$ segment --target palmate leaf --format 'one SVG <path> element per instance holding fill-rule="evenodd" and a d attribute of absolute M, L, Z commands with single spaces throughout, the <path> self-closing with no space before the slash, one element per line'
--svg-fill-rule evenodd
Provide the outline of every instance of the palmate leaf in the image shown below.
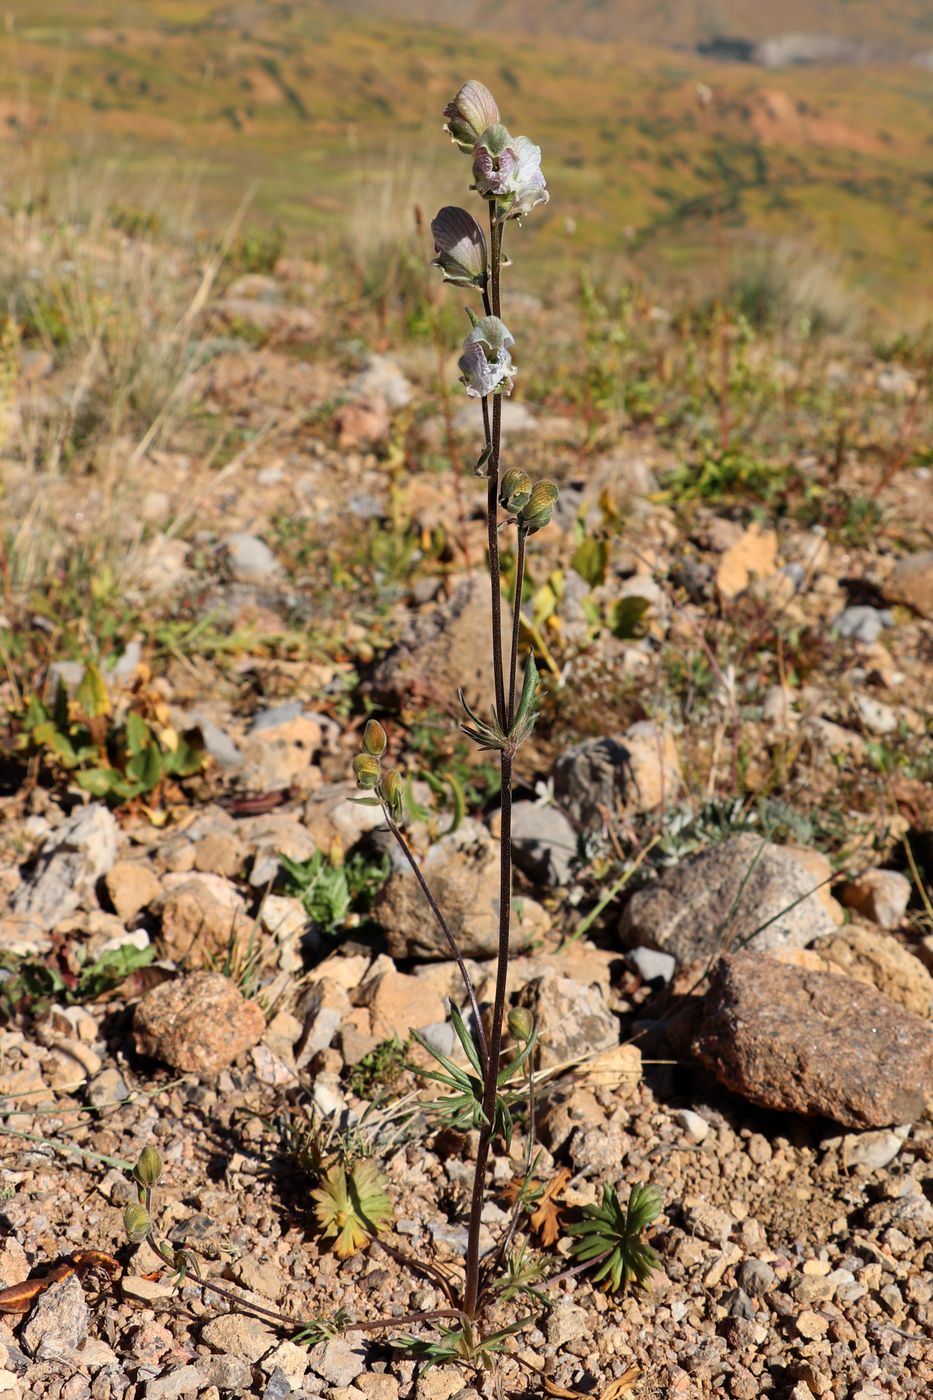
<path fill-rule="evenodd" d="M 622 1207 L 614 1187 L 605 1185 L 600 1206 L 584 1208 L 583 1219 L 567 1228 L 569 1235 L 576 1236 L 570 1253 L 579 1263 L 600 1262 L 593 1276 L 595 1282 L 604 1282 L 608 1291 L 617 1292 L 631 1282 L 647 1288 L 652 1271 L 660 1267 L 658 1256 L 651 1246 L 641 1238 L 642 1232 L 661 1212 L 662 1202 L 658 1189 L 652 1185 L 636 1185 L 631 1188 L 627 1209 Z"/>

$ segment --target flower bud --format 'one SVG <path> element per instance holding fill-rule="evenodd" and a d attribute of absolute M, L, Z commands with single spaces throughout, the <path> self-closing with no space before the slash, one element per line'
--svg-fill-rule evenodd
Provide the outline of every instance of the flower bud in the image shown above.
<path fill-rule="evenodd" d="M 483 132 L 490 126 L 499 122 L 499 110 L 491 93 L 479 80 L 470 80 L 460 88 L 455 97 L 444 109 L 446 119 L 445 129 L 462 152 L 469 153 Z"/>
<path fill-rule="evenodd" d="M 370 718 L 365 726 L 363 736 L 363 748 L 366 754 L 378 759 L 384 754 L 387 746 L 387 737 L 384 729 L 378 721 Z"/>
<path fill-rule="evenodd" d="M 366 789 L 375 788 L 379 781 L 380 773 L 380 766 L 377 758 L 367 753 L 361 753 L 354 758 L 352 767 L 359 788 Z"/>
<path fill-rule="evenodd" d="M 151 1146 L 147 1146 L 140 1153 L 136 1164 L 133 1170 L 133 1177 L 140 1186 L 150 1189 L 156 1186 L 161 1181 L 163 1173 L 163 1162 L 159 1151 Z"/>
<path fill-rule="evenodd" d="M 437 256 L 432 264 L 442 269 L 445 281 L 460 286 L 485 287 L 487 280 L 487 250 L 485 237 L 478 223 L 466 210 L 452 206 L 444 206 L 432 222 L 431 227 Z"/>
<path fill-rule="evenodd" d="M 145 1239 L 151 1228 L 151 1217 L 144 1205 L 133 1203 L 126 1207 L 123 1220 L 125 1232 L 131 1242 L 138 1243 Z"/>
<path fill-rule="evenodd" d="M 553 507 L 560 495 L 557 486 L 549 480 L 543 480 L 535 483 L 526 506 L 522 509 L 519 519 L 519 526 L 528 536 L 546 526 L 550 521 Z"/>
<path fill-rule="evenodd" d="M 508 1025 L 509 1033 L 515 1041 L 528 1042 L 534 1030 L 534 1019 L 530 1011 L 522 1006 L 510 1009 L 508 1016 Z"/>
<path fill-rule="evenodd" d="M 394 814 L 401 811 L 403 791 L 403 781 L 400 773 L 395 769 L 390 769 L 384 775 L 380 784 L 380 791 L 384 800 Z"/>
<path fill-rule="evenodd" d="M 532 493 L 532 482 L 530 477 L 524 470 L 513 468 L 504 473 L 500 481 L 499 500 L 501 507 L 511 514 L 517 514 L 527 504 Z"/>

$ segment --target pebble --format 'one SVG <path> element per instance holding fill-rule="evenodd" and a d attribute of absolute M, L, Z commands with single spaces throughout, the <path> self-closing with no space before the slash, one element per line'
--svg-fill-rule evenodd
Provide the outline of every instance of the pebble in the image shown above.
<path fill-rule="evenodd" d="M 84 899 L 93 896 L 95 883 L 111 869 L 117 858 L 118 829 L 112 813 L 103 804 L 93 803 L 78 809 L 48 836 L 39 853 L 36 871 L 17 889 L 12 902 L 13 913 L 36 919 L 43 929 L 50 929 L 78 909 Z"/>
<path fill-rule="evenodd" d="M 212 1318 L 201 1331 L 202 1340 L 215 1351 L 224 1354 L 231 1354 L 254 1363 L 275 1345 L 278 1339 L 275 1333 L 265 1324 L 258 1319 L 244 1314 L 230 1314 Z"/>
<path fill-rule="evenodd" d="M 773 1287 L 776 1281 L 776 1275 L 771 1265 L 760 1259 L 751 1258 L 746 1260 L 740 1265 L 737 1276 L 740 1287 L 748 1294 L 754 1297 L 759 1297 Z"/>
<path fill-rule="evenodd" d="M 840 1157 L 844 1168 L 861 1168 L 867 1171 L 875 1171 L 887 1166 L 898 1154 L 903 1146 L 906 1133 L 888 1130 L 875 1130 L 857 1134 L 848 1134 L 841 1139 Z"/>
<path fill-rule="evenodd" d="M 905 915 L 912 891 L 911 883 L 901 872 L 871 867 L 854 880 L 843 885 L 839 895 L 842 903 L 885 929 L 893 929 L 898 927 Z"/>
<path fill-rule="evenodd" d="M 365 1370 L 365 1346 L 358 1342 L 352 1342 L 347 1338 L 338 1336 L 316 1346 L 311 1350 L 309 1358 L 310 1368 L 327 1383 L 333 1386 L 348 1386 Z"/>
<path fill-rule="evenodd" d="M 512 808 L 512 829 L 513 857 L 517 866 L 537 883 L 552 887 L 560 887 L 569 883 L 576 858 L 578 844 L 576 832 L 562 812 L 554 805 L 542 805 L 526 800 L 518 800 Z"/>
<path fill-rule="evenodd" d="M 226 539 L 226 554 L 233 577 L 239 582 L 250 583 L 266 581 L 276 576 L 279 572 L 279 564 L 272 550 L 259 537 L 243 532 L 235 532 Z"/>
<path fill-rule="evenodd" d="M 854 705 L 859 718 L 869 733 L 879 736 L 895 733 L 898 728 L 898 717 L 893 708 L 867 694 L 857 694 L 854 698 Z"/>
<path fill-rule="evenodd" d="M 689 1109 L 679 1109 L 674 1115 L 676 1123 L 684 1129 L 691 1141 L 698 1144 L 705 1140 L 710 1130 L 708 1122 L 699 1114 Z"/>
<path fill-rule="evenodd" d="M 211 1074 L 217 1073 L 258 1042 L 265 1028 L 265 1020 L 261 1009 L 255 1002 L 245 999 L 232 981 L 218 973 L 200 972 L 158 985 L 145 994 L 136 1007 L 133 1026 L 136 1052 L 162 1061 L 177 1070 Z"/>
<path fill-rule="evenodd" d="M 143 1394 L 146 1400 L 173 1400 L 177 1397 L 192 1394 L 201 1388 L 203 1382 L 201 1370 L 196 1365 L 185 1365 L 146 1382 Z"/>
<path fill-rule="evenodd" d="M 89 1312 L 82 1286 L 76 1275 L 71 1275 L 63 1281 L 52 1285 L 40 1294 L 23 1327 L 21 1337 L 26 1349 L 39 1360 L 62 1360 L 62 1352 L 69 1354 L 85 1341 L 88 1334 Z"/>
<path fill-rule="evenodd" d="M 676 957 L 656 949 L 644 947 L 636 947 L 626 952 L 626 961 L 640 976 L 644 982 L 651 984 L 656 982 L 666 985 L 672 981 L 677 966 Z"/>
<path fill-rule="evenodd" d="M 893 626 L 893 617 L 889 610 L 880 610 L 867 605 L 848 606 L 835 616 L 830 625 L 830 630 L 836 635 L 866 644 L 876 643 L 885 628 Z"/>

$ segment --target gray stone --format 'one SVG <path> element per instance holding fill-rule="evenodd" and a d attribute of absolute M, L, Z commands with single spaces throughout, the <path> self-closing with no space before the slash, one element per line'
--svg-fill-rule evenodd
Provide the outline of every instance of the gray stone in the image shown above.
<path fill-rule="evenodd" d="M 533 880 L 546 886 L 560 886 L 570 882 L 573 863 L 577 854 L 577 835 L 569 821 L 557 807 L 543 806 L 528 800 L 514 803 L 512 815 L 512 831 L 513 857 L 516 864 Z"/>
<path fill-rule="evenodd" d="M 291 1385 L 281 1368 L 277 1366 L 270 1375 L 261 1400 L 289 1400 L 294 1393 Z"/>
<path fill-rule="evenodd" d="M 831 631 L 839 636 L 866 644 L 872 644 L 878 640 L 884 628 L 893 626 L 893 617 L 889 611 L 877 609 L 867 605 L 857 605 L 847 607 L 837 614 L 831 624 Z"/>
<path fill-rule="evenodd" d="M 567 1299 L 557 1299 L 547 1318 L 546 1333 L 549 1346 L 558 1349 L 587 1335 L 591 1328 L 590 1318 L 586 1309 Z"/>
<path fill-rule="evenodd" d="M 310 1368 L 332 1386 L 348 1386 L 365 1370 L 365 1345 L 358 1342 L 355 1344 L 345 1337 L 338 1336 L 314 1347 L 310 1354 Z"/>
<path fill-rule="evenodd" d="M 836 930 L 836 923 L 815 888 L 819 882 L 796 854 L 745 832 L 678 863 L 656 881 L 633 895 L 623 911 L 620 933 L 625 943 L 660 948 L 683 962 L 706 959 L 728 947 L 749 947 L 760 950 L 783 945 L 802 947 Z"/>
<path fill-rule="evenodd" d="M 540 1068 L 550 1068 L 618 1045 L 620 1029 L 618 1021 L 606 1004 L 601 987 L 596 983 L 585 985 L 553 972 L 549 972 L 524 987 L 519 998 L 520 1004 L 532 1010 L 539 1034 L 537 1058 Z"/>
<path fill-rule="evenodd" d="M 251 735 L 261 733 L 266 730 L 274 729 L 304 715 L 304 707 L 300 699 L 278 705 L 258 713 L 253 719 L 249 729 Z"/>
<path fill-rule="evenodd" d="M 266 581 L 276 576 L 279 572 L 279 564 L 272 550 L 259 537 L 243 532 L 235 532 L 226 539 L 226 550 L 229 566 L 234 577 L 238 582 L 251 583 Z"/>
<path fill-rule="evenodd" d="M 202 1386 L 202 1372 L 196 1365 L 184 1365 L 146 1382 L 144 1393 L 145 1400 L 174 1400 L 178 1397 L 194 1393 Z"/>
<path fill-rule="evenodd" d="M 709 1124 L 700 1114 L 688 1109 L 680 1109 L 673 1115 L 678 1126 L 682 1127 L 692 1141 L 698 1144 L 705 1140 L 709 1132 Z"/>
<path fill-rule="evenodd" d="M 608 821 L 625 813 L 650 810 L 677 796 L 681 785 L 678 757 L 672 736 L 650 722 L 639 722 L 617 738 L 606 736 L 586 740 L 562 753 L 555 763 L 552 773 L 555 801 L 579 831 L 597 831 Z"/>
<path fill-rule="evenodd" d="M 107 873 L 117 859 L 118 828 L 111 813 L 103 804 L 93 803 L 76 811 L 46 839 L 40 851 L 35 873 L 20 886 L 13 898 L 13 912 L 37 920 L 46 931 L 76 911 L 83 901 L 92 895 L 96 882 Z"/>
<path fill-rule="evenodd" d="M 88 1334 L 88 1308 L 82 1286 L 76 1275 L 72 1275 L 63 1281 L 52 1285 L 39 1296 L 22 1330 L 22 1341 L 27 1350 L 38 1360 L 59 1360 L 63 1352 L 68 1354 L 84 1342 Z"/>
<path fill-rule="evenodd" d="M 491 957 L 496 953 L 498 930 L 499 860 L 498 847 L 482 824 L 467 818 L 455 832 L 432 845 L 421 863 L 424 876 L 460 946 L 464 957 Z M 427 905 L 415 877 L 407 866 L 394 869 L 375 902 L 374 915 L 386 932 L 389 955 L 396 959 L 425 958 L 447 960 L 451 955 L 449 945 Z"/>
<path fill-rule="evenodd" d="M 776 1275 L 770 1264 L 760 1259 L 751 1258 L 745 1260 L 740 1266 L 737 1273 L 737 1280 L 742 1289 L 749 1295 L 756 1297 L 763 1295 L 773 1286 L 776 1280 Z"/>
<path fill-rule="evenodd" d="M 637 947 L 626 953 L 626 960 L 646 983 L 660 982 L 666 984 L 672 980 L 676 969 L 676 958 L 670 954 L 652 948 Z"/>
<path fill-rule="evenodd" d="M 857 694 L 854 698 L 854 705 L 859 717 L 867 730 L 872 734 L 880 736 L 897 732 L 898 720 L 896 712 L 888 705 L 867 694 Z"/>
<path fill-rule="evenodd" d="M 412 398 L 412 385 L 397 363 L 389 356 L 378 354 L 370 354 L 363 369 L 355 376 L 348 387 L 348 397 L 370 399 L 380 395 L 391 409 L 400 409 L 407 407 Z"/>
<path fill-rule="evenodd" d="M 200 711 L 192 710 L 185 715 L 184 724 L 186 728 L 199 730 L 207 753 L 221 768 L 234 769 L 242 765 L 243 757 L 235 742 L 221 727 Z"/>

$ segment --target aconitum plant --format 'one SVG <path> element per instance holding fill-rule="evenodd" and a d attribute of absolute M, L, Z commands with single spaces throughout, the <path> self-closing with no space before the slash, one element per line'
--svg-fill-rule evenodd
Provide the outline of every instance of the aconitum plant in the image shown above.
<path fill-rule="evenodd" d="M 509 1148 L 514 1110 L 521 1103 L 527 1113 L 526 1179 L 530 1179 L 533 1147 L 534 1101 L 533 1057 L 537 1033 L 528 1011 L 515 1008 L 509 1019 L 508 1050 L 505 1037 L 512 887 L 512 780 L 515 752 L 533 731 L 539 679 L 534 656 L 529 654 L 518 690 L 520 608 L 527 541 L 549 524 L 559 492 L 550 480 L 533 480 L 524 470 L 504 467 L 501 448 L 502 396 L 510 394 L 518 371 L 511 357 L 516 341 L 503 314 L 501 288 L 505 231 L 549 200 L 539 148 L 526 136 L 513 137 L 502 123 L 495 99 L 483 84 L 473 79 L 462 86 L 444 113 L 450 139 L 471 161 L 473 189 L 485 211 L 481 222 L 465 208 L 443 206 L 432 222 L 436 265 L 446 282 L 476 297 L 479 306 L 465 308 L 470 321 L 459 358 L 460 380 L 468 396 L 479 400 L 484 442 L 474 473 L 487 484 L 485 501 L 491 594 L 490 625 L 493 689 L 486 717 L 475 714 L 459 694 L 466 715 L 461 729 L 480 748 L 497 754 L 501 775 L 499 918 L 496 979 L 492 1013 L 485 1022 L 457 940 L 433 895 L 404 834 L 404 781 L 386 761 L 387 737 L 379 722 L 370 719 L 354 767 L 357 784 L 366 794 L 354 800 L 382 807 L 387 825 L 411 867 L 461 973 L 472 1022 L 469 1026 L 453 1002 L 450 1015 L 466 1060 L 465 1068 L 425 1047 L 439 1064 L 424 1074 L 448 1092 L 428 1107 L 448 1126 L 478 1130 L 463 1287 L 454 1307 L 419 1316 L 418 1320 L 456 1318 L 459 1325 L 441 1328 L 442 1339 L 432 1344 L 407 1340 L 412 1352 L 433 1363 L 446 1359 L 483 1364 L 514 1328 L 484 1337 L 474 1325 L 486 1302 L 495 1297 L 543 1296 L 530 1285 L 544 1276 L 541 1267 L 527 1264 L 523 1250 L 510 1255 L 523 1199 L 497 1247 L 480 1259 L 480 1231 L 491 1152 L 499 1142 Z M 503 647 L 499 537 L 505 527 L 516 535 L 513 622 L 507 648 Z M 576 1272 L 614 1247 L 614 1239 L 568 1272 Z"/>

